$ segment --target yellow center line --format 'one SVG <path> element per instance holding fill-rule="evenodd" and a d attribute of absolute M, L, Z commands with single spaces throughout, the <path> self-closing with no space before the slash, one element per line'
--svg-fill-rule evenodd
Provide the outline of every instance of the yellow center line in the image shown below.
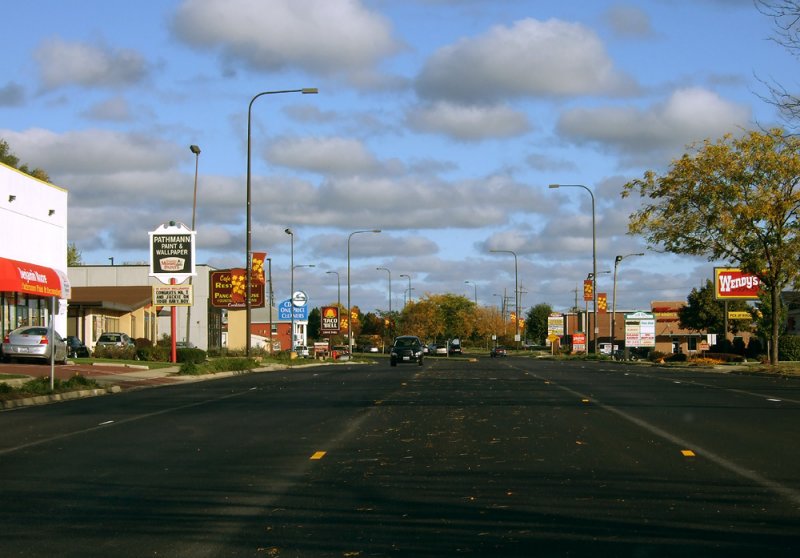
<path fill-rule="evenodd" d="M 323 458 L 326 454 L 326 452 L 324 451 L 317 451 L 309 458 L 312 460 L 319 460 Z"/>

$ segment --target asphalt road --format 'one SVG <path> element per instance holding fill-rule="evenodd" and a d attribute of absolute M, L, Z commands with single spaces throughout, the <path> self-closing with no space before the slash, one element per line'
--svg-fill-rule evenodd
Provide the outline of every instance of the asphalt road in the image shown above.
<path fill-rule="evenodd" d="M 222 557 L 227 556 L 632 556 L 800 556 L 800 381 L 662 369 L 611 363 L 553 362 L 510 357 L 475 361 L 429 358 L 423 367 L 378 365 L 324 366 L 144 390 L 0 413 L 0 527 L 0 556 Z"/>

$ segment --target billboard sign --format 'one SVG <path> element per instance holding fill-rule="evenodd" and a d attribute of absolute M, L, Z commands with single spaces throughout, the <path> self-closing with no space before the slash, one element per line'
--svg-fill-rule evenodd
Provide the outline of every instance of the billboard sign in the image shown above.
<path fill-rule="evenodd" d="M 246 308 L 246 270 L 242 268 L 233 268 L 235 269 L 211 271 L 209 284 L 210 290 L 210 303 L 214 308 L 242 309 Z M 251 280 L 251 308 L 260 308 L 265 306 L 264 284 L 256 285 Z"/>
<path fill-rule="evenodd" d="M 644 312 L 638 312 L 625 315 L 625 343 L 626 347 L 655 347 L 656 335 L 656 321 L 655 314 Z"/>
<path fill-rule="evenodd" d="M 339 321 L 339 308 L 334 306 L 326 306 L 321 308 L 321 335 L 338 335 L 340 330 Z"/>
<path fill-rule="evenodd" d="M 586 333 L 573 333 L 572 338 L 572 347 L 573 353 L 586 352 Z"/>
<path fill-rule="evenodd" d="M 714 275 L 715 297 L 718 300 L 733 299 L 745 300 L 758 298 L 761 282 L 757 276 L 743 271 L 737 268 L 714 268 Z"/>
<path fill-rule="evenodd" d="M 181 283 L 190 277 L 196 275 L 195 262 L 195 246 L 194 239 L 196 233 L 181 223 L 170 222 L 169 224 L 162 224 L 154 231 L 148 233 L 150 237 L 150 270 L 149 275 L 156 278 L 163 283 L 168 284 L 172 282 Z"/>

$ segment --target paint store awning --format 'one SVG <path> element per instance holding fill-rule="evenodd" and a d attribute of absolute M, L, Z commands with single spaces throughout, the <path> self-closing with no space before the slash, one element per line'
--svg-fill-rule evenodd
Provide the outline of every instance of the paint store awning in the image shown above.
<path fill-rule="evenodd" d="M 70 298 L 70 284 L 66 273 L 56 269 L 26 262 L 4 258 L 0 258 L 0 292 L 16 292 L 34 296 L 55 297 L 66 299 Z"/>

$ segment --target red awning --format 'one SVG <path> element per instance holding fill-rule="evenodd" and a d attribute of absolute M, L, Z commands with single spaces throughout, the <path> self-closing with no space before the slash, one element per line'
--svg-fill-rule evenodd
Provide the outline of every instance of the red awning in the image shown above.
<path fill-rule="evenodd" d="M 69 298 L 70 292 L 70 285 L 66 274 L 56 269 L 31 263 L 8 259 L 0 257 L 0 292 L 16 292 L 35 296 Z"/>

